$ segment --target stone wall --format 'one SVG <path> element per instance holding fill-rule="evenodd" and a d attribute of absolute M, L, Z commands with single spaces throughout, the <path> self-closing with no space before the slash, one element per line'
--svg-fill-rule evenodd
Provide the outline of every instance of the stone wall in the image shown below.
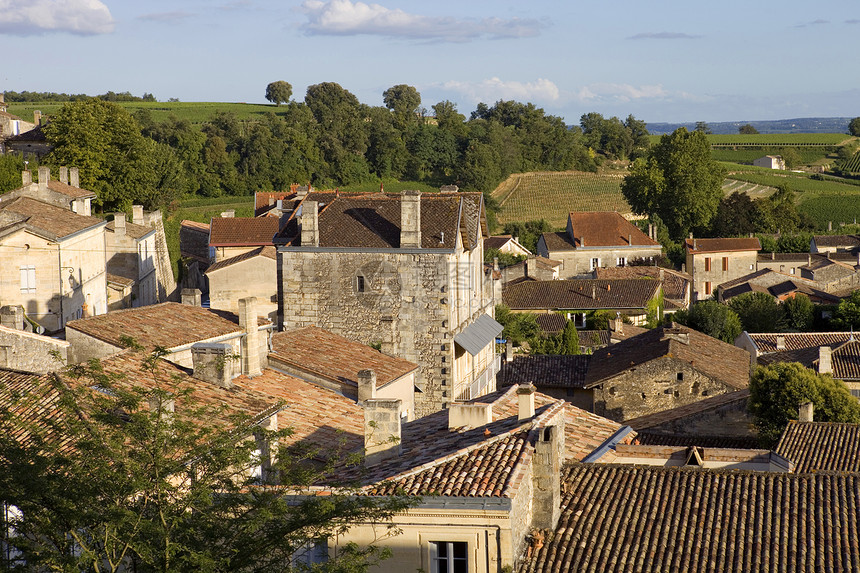
<path fill-rule="evenodd" d="M 625 265 L 636 259 L 660 256 L 662 250 L 661 246 L 623 247 L 617 248 L 587 247 L 574 250 L 562 251 L 548 251 L 543 244 L 538 244 L 538 254 L 551 259 L 563 262 L 559 275 L 561 279 L 579 277 L 592 278 L 586 276 L 594 270 L 591 264 L 593 258 L 598 258 L 600 268 L 619 266 L 618 259 L 625 258 Z"/>
<path fill-rule="evenodd" d="M 756 435 L 752 418 L 747 410 L 747 399 L 734 401 L 717 407 L 653 426 L 647 428 L 647 432 L 669 435 L 702 436 L 741 437 L 752 437 Z"/>
<path fill-rule="evenodd" d="M 41 374 L 61 369 L 65 365 L 67 358 L 69 343 L 65 341 L 10 328 L 0 325 L 0 368 L 5 368 Z"/>
<path fill-rule="evenodd" d="M 90 336 L 72 328 L 66 328 L 66 339 L 70 346 L 68 353 L 68 360 L 69 364 L 75 364 L 85 362 L 92 359 L 101 359 L 114 355 L 123 349 Z"/>
<path fill-rule="evenodd" d="M 669 357 L 665 357 L 632 367 L 611 379 L 603 381 L 600 387 L 594 388 L 594 412 L 600 415 L 619 422 L 671 409 L 734 390 L 723 383 L 707 376 L 692 367 L 689 363 Z"/>
<path fill-rule="evenodd" d="M 686 271 L 692 275 L 693 281 L 692 288 L 694 301 L 714 298 L 718 285 L 746 275 L 755 271 L 757 262 L 757 251 L 701 253 L 693 255 L 688 251 L 686 258 Z M 726 270 L 724 270 L 724 257 L 726 261 Z M 707 286 L 710 282 L 710 294 Z"/>
<path fill-rule="evenodd" d="M 251 296 L 257 299 L 256 306 L 258 315 L 269 317 L 274 323 L 277 318 L 277 276 L 276 261 L 264 256 L 258 256 L 207 273 L 209 288 L 210 308 L 238 312 L 238 299 Z"/>

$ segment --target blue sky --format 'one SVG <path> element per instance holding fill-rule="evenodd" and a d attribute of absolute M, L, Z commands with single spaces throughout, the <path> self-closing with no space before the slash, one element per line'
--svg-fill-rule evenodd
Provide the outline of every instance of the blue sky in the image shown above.
<path fill-rule="evenodd" d="M 467 117 L 480 101 L 490 104 L 501 99 L 531 102 L 574 125 L 587 111 L 624 117 L 631 113 L 647 122 L 734 121 L 860 115 L 860 3 L 856 0 L 713 1 L 617 0 L 613 2 L 474 0 L 420 2 L 413 0 L 381 0 L 380 4 L 345 0 L 0 0 L 0 89 L 98 94 L 108 91 L 152 92 L 159 100 L 264 102 L 265 86 L 274 80 L 291 82 L 295 99 L 302 100 L 308 84 L 335 81 L 369 105 L 382 105 L 382 91 L 401 82 L 418 88 L 426 109 L 447 98 Z"/>

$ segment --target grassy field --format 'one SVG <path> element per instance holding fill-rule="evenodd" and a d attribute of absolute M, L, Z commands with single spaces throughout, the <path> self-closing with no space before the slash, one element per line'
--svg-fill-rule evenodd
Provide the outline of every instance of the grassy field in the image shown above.
<path fill-rule="evenodd" d="M 492 196 L 499 202 L 500 208 L 497 219 L 502 222 L 545 219 L 554 227 L 564 227 L 570 211 L 617 211 L 625 214 L 631 211 L 629 206 L 621 194 L 620 185 L 623 173 L 600 174 L 585 172 L 568 171 L 566 172 L 538 172 L 513 174 L 493 191 Z"/>
<path fill-rule="evenodd" d="M 706 135 L 712 147 L 784 147 L 789 146 L 793 147 L 816 146 L 839 146 L 852 139 L 851 136 L 841 133 L 815 133 L 811 134 L 753 134 L 749 135 L 733 134 L 716 134 Z M 660 141 L 661 136 L 653 135 L 648 137 L 652 145 Z"/>
<path fill-rule="evenodd" d="M 196 125 L 201 125 L 212 118 L 217 112 L 229 112 L 235 114 L 239 120 L 256 120 L 269 113 L 283 113 L 284 107 L 279 108 L 272 104 L 222 103 L 212 102 L 116 102 L 122 107 L 133 113 L 139 110 L 148 110 L 155 122 L 162 122 L 166 120 L 172 115 L 180 119 L 186 119 Z M 64 103 L 42 102 L 40 103 L 9 103 L 7 112 L 32 122 L 34 110 L 39 110 L 44 115 L 51 115 L 61 108 Z"/>
<path fill-rule="evenodd" d="M 712 151 L 712 158 L 717 161 L 731 163 L 751 165 L 754 160 L 767 155 L 779 155 L 782 148 L 743 148 L 739 149 L 729 148 L 714 148 Z M 799 156 L 801 165 L 809 165 L 816 164 L 827 158 L 831 153 L 831 147 L 800 147 L 795 149 Z"/>

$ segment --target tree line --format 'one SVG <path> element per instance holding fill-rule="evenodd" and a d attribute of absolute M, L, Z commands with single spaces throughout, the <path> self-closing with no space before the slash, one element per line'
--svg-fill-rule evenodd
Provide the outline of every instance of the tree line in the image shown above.
<path fill-rule="evenodd" d="M 123 102 L 141 101 L 146 102 L 156 102 L 157 100 L 153 94 L 144 92 L 143 96 L 135 96 L 127 91 L 118 93 L 111 91 L 95 96 L 90 96 L 86 94 L 71 94 L 51 92 L 40 92 L 24 91 L 20 92 L 12 91 L 5 91 L 4 94 L 5 101 L 10 103 L 31 102 L 64 102 L 83 101 L 94 98 L 106 101 Z"/>

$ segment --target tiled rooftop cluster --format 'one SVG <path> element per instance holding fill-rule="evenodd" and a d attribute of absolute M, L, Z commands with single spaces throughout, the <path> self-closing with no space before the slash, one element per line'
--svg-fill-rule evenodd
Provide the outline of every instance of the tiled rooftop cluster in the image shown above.
<path fill-rule="evenodd" d="M 503 289 L 503 303 L 512 309 L 579 309 L 583 310 L 611 308 L 626 309 L 643 309 L 656 295 L 661 285 L 656 281 L 633 279 L 604 280 L 582 279 L 545 281 L 525 281 L 507 284 Z"/>
<path fill-rule="evenodd" d="M 828 471 L 851 472 L 860 472 L 860 425 L 845 423 L 808 422 L 790 421 L 774 451 L 794 462 L 796 466 L 795 471 L 801 473 Z"/>

